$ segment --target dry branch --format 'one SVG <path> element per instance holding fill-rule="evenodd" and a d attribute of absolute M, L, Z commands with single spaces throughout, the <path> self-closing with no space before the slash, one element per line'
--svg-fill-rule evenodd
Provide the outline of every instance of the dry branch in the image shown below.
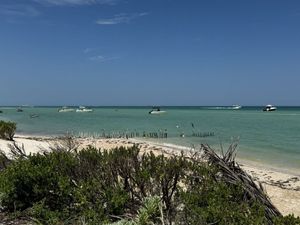
<path fill-rule="evenodd" d="M 235 185 L 240 185 L 246 193 L 245 200 L 254 200 L 259 202 L 263 204 L 265 209 L 265 214 L 266 218 L 271 225 L 272 223 L 272 218 L 277 216 L 281 216 L 281 214 L 277 208 L 273 205 L 269 198 L 266 194 L 261 184 L 261 183 L 256 184 L 251 176 L 242 169 L 240 168 L 239 164 L 235 162 L 236 152 L 237 143 L 232 143 L 226 153 L 219 156 L 210 146 L 202 144 L 201 149 L 204 153 L 204 157 L 208 162 L 210 164 L 216 167 L 220 172 L 218 177 L 215 178 L 220 179 L 226 182 Z"/>

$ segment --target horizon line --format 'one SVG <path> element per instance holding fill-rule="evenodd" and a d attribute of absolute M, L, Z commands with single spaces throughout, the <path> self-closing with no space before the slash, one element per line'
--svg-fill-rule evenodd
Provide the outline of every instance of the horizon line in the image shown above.
<path fill-rule="evenodd" d="M 229 107 L 234 105 L 84 105 L 87 107 Z M 22 107 L 26 108 L 35 107 L 63 107 L 61 106 L 75 107 L 82 106 L 80 105 L 75 105 L 71 104 L 69 105 L 29 105 L 25 104 L 27 105 L 0 105 L 0 107 Z M 300 107 L 300 105 L 276 105 L 276 107 Z M 241 105 L 243 109 L 243 107 L 262 107 L 266 105 Z"/>

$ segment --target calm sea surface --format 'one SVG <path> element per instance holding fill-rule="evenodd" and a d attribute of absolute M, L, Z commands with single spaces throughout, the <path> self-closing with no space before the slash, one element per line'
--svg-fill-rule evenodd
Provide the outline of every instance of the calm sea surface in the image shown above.
<path fill-rule="evenodd" d="M 168 138 L 161 139 L 149 138 L 146 139 L 156 142 L 188 146 L 186 147 L 198 146 L 202 143 L 207 143 L 219 149 L 221 142 L 225 148 L 229 145 L 233 139 L 239 138 L 239 144 L 238 157 L 254 162 L 279 168 L 285 168 L 291 171 L 300 171 L 300 107 L 278 107 L 278 110 L 273 112 L 263 112 L 261 107 L 244 107 L 239 110 L 232 110 L 214 107 L 163 107 L 162 109 L 168 112 L 161 115 L 152 115 L 148 114 L 150 107 L 93 107 L 94 111 L 90 113 L 78 113 L 74 112 L 62 113 L 57 112 L 59 107 L 29 107 L 23 108 L 24 112 L 16 112 L 16 107 L 0 107 L 1 112 L 0 120 L 10 120 L 16 122 L 18 127 L 17 134 L 45 135 L 59 135 L 71 132 L 76 135 L 92 135 L 97 136 L 103 133 L 109 134 L 121 132 L 122 133 L 129 133 L 134 132 L 139 134 L 164 131 L 168 132 Z M 193 134 L 198 134 L 204 136 L 208 133 L 213 134 L 215 136 L 203 137 L 194 137 Z M 30 114 L 36 114 L 40 116 L 32 119 Z M 180 137 L 183 133 L 185 137 Z"/>

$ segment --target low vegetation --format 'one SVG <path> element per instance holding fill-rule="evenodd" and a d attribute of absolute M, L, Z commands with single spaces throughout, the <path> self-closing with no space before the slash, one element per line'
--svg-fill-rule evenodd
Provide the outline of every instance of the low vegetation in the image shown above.
<path fill-rule="evenodd" d="M 12 141 L 15 134 L 16 128 L 16 123 L 12 122 L 9 122 L 3 121 L 1 119 L 0 124 L 0 138 L 3 139 Z"/>
<path fill-rule="evenodd" d="M 236 173 L 231 150 L 223 158 L 216 156 L 208 146 L 202 146 L 205 158 L 196 153 L 190 157 L 183 155 L 166 157 L 162 155 L 157 156 L 150 152 L 141 154 L 137 145 L 127 149 L 123 147 L 117 148 L 110 151 L 102 150 L 91 147 L 80 151 L 72 144 L 72 140 L 68 139 L 65 151 L 61 144 L 57 152 L 54 147 L 52 151 L 24 157 L 24 151 L 15 151 L 13 159 L 7 158 L 3 152 L 0 156 L 0 210 L 11 216 L 25 218 L 32 224 L 65 224 L 142 225 L 159 224 L 163 225 L 180 224 L 200 225 L 205 224 L 260 224 L 293 225 L 300 224 L 300 219 L 292 216 L 283 217 L 270 202 L 259 186 L 255 186 L 241 170 Z"/>

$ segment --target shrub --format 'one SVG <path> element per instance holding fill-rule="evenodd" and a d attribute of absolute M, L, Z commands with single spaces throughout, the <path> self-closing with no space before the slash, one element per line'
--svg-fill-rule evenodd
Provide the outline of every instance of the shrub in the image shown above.
<path fill-rule="evenodd" d="M 0 150 L 0 171 L 6 168 L 9 164 L 11 160 L 8 158 L 4 151 Z"/>
<path fill-rule="evenodd" d="M 76 165 L 76 162 L 71 154 L 65 153 L 52 153 L 45 156 L 39 154 L 27 157 L 29 159 L 19 159 L 15 161 L 2 172 L 0 178 L 0 186 L 1 192 L 5 194 L 2 198 L 2 206 L 6 208 L 8 211 L 23 210 L 33 206 L 36 203 L 45 200 L 45 204 L 50 210 L 55 209 L 59 210 L 69 206 L 72 200 L 73 186 L 69 175 Z"/>
<path fill-rule="evenodd" d="M 12 122 L 10 122 L 0 121 L 0 138 L 3 139 L 12 141 L 16 130 L 16 123 Z"/>
<path fill-rule="evenodd" d="M 109 151 L 103 151 L 90 147 L 81 151 L 56 151 L 49 153 L 33 155 L 23 158 L 17 158 L 8 164 L 0 173 L 0 208 L 7 212 L 19 211 L 22 215 L 26 215 L 42 224 L 128 224 L 132 225 L 153 224 L 176 224 L 262 224 L 269 224 L 265 216 L 264 206 L 259 202 L 252 200 L 245 200 L 245 191 L 241 186 L 227 183 L 217 178 L 216 174 L 220 173 L 219 169 L 195 159 L 187 159 L 183 155 L 179 156 L 166 157 L 162 155 L 156 157 L 153 153 L 140 154 L 137 146 L 127 149 L 122 147 Z M 300 220 L 292 216 L 284 217 L 279 216 L 274 219 L 274 224 L 278 225 L 293 224 L 300 224 Z"/>
<path fill-rule="evenodd" d="M 300 219 L 298 216 L 297 218 L 292 215 L 287 215 L 289 216 L 282 217 L 278 217 L 274 219 L 274 224 L 277 225 L 300 225 Z"/>

